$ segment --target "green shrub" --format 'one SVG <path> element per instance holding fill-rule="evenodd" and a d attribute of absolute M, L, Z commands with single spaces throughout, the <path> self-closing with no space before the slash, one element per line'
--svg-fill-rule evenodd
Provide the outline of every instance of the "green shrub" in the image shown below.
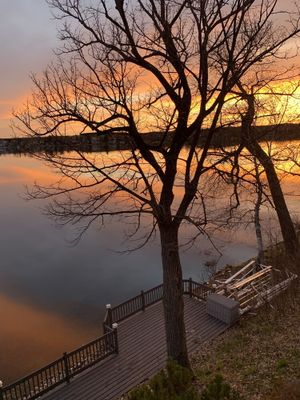
<path fill-rule="evenodd" d="M 232 389 L 230 385 L 224 382 L 223 377 L 220 375 L 216 375 L 214 379 L 208 384 L 206 388 L 203 392 L 201 396 L 201 400 L 241 400 L 241 398 L 239 394 L 233 389 Z"/>
<path fill-rule="evenodd" d="M 288 362 L 284 359 L 279 359 L 277 363 L 277 369 L 280 370 L 284 369 L 288 367 Z"/>
<path fill-rule="evenodd" d="M 192 372 L 189 369 L 179 366 L 174 360 L 167 363 L 167 368 L 156 375 L 146 384 L 140 386 L 130 392 L 128 396 L 128 400 L 200 400 L 199 395 L 195 388 L 192 386 L 193 376 Z"/>
<path fill-rule="evenodd" d="M 175 393 L 179 394 L 184 392 L 189 388 L 191 387 L 193 379 L 193 375 L 192 371 L 186 368 L 179 366 L 179 364 L 173 361 L 169 361 L 167 364 L 167 372 L 170 384 L 171 384 L 173 388 Z"/>

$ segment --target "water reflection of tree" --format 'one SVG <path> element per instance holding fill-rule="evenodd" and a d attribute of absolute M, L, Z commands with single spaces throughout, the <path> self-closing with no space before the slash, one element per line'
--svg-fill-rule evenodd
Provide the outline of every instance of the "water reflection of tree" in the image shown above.
<path fill-rule="evenodd" d="M 212 163 L 207 162 L 210 145 L 220 121 L 227 97 L 240 81 L 246 80 L 249 72 L 258 63 L 266 70 L 276 55 L 287 59 L 283 46 L 299 32 L 299 15 L 288 13 L 290 20 L 273 30 L 272 21 L 283 15 L 276 7 L 277 0 L 264 0 L 259 4 L 252 0 L 221 1 L 217 0 L 177 1 L 162 0 L 132 1 L 115 0 L 111 3 L 104 0 L 48 0 L 62 26 L 60 33 L 63 44 L 56 63 L 49 66 L 42 78 L 33 77 L 35 88 L 31 104 L 17 117 L 26 133 L 33 136 L 52 135 L 66 135 L 66 126 L 84 132 L 88 130 L 100 134 L 117 131 L 126 132 L 130 151 L 109 156 L 99 155 L 91 157 L 82 153 L 62 155 L 42 154 L 41 158 L 58 168 L 63 178 L 56 184 L 46 188 L 38 187 L 33 196 L 41 198 L 53 198 L 51 212 L 58 218 L 74 223 L 86 220 L 86 230 L 96 219 L 104 222 L 107 217 L 122 216 L 131 220 L 135 217 L 137 232 L 144 214 L 150 214 L 153 222 L 144 243 L 148 241 L 154 231 L 159 230 L 161 241 L 164 288 L 164 305 L 168 355 L 183 365 L 189 365 L 186 346 L 184 321 L 183 317 L 182 274 L 178 244 L 178 233 L 183 220 L 192 223 L 201 233 L 207 224 L 207 217 L 202 179 L 211 169 L 240 153 L 240 146 L 222 155 Z M 145 143 L 143 131 L 153 131 L 162 134 L 158 143 Z M 186 159 L 181 159 L 182 149 L 189 143 Z M 79 190 L 83 190 L 80 198 L 72 196 Z M 197 145 L 200 137 L 203 145 L 200 149 Z"/>

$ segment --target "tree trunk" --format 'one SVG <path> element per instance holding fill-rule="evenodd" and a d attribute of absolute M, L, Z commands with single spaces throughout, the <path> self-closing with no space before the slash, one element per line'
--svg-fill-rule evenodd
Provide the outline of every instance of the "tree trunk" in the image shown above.
<path fill-rule="evenodd" d="M 254 219 L 256 235 L 258 252 L 257 258 L 256 260 L 257 264 L 262 264 L 264 260 L 264 254 L 263 245 L 262 232 L 260 220 L 260 208 L 261 202 L 260 204 L 261 193 L 258 193 L 258 195 L 255 206 L 254 215 Z"/>
<path fill-rule="evenodd" d="M 269 187 L 272 197 L 275 208 L 279 221 L 287 255 L 294 257 L 298 257 L 299 245 L 296 232 L 289 212 L 286 203 L 281 187 L 274 165 L 271 159 L 268 155 L 255 140 L 252 140 L 250 145 L 247 145 L 248 150 L 256 157 L 262 165 L 265 171 L 267 178 Z"/>
<path fill-rule="evenodd" d="M 257 163 L 257 158 L 255 157 L 254 156 L 255 174 L 256 178 L 257 194 L 254 211 L 254 221 L 256 234 L 258 253 L 257 257 L 256 262 L 257 265 L 262 264 L 264 261 L 264 252 L 263 245 L 262 230 L 260 218 L 260 208 L 262 203 L 263 191 L 261 180 L 260 181 L 259 167 Z"/>
<path fill-rule="evenodd" d="M 247 112 L 242 116 L 242 138 L 245 142 L 246 147 L 251 154 L 259 160 L 265 171 L 267 178 L 269 187 L 279 222 L 285 246 L 287 256 L 298 259 L 299 255 L 299 245 L 297 235 L 289 212 L 285 200 L 281 187 L 272 159 L 262 148 L 253 135 L 252 125 L 255 117 L 255 95 L 252 93 L 247 93 L 240 83 L 239 87 L 248 106 Z"/>
<path fill-rule="evenodd" d="M 178 237 L 178 227 L 173 224 L 169 224 L 167 225 L 160 225 L 160 232 L 162 256 L 163 276 L 164 291 L 163 296 L 163 300 L 165 319 L 165 325 L 168 357 L 176 361 L 182 366 L 190 368 L 187 350 L 184 317 L 183 287 L 182 278 L 182 271 L 179 254 Z"/>

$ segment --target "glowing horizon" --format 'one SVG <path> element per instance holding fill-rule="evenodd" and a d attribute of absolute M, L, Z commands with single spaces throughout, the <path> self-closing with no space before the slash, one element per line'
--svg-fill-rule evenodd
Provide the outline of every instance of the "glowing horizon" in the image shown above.
<path fill-rule="evenodd" d="M 57 37 L 57 23 L 51 17 L 50 10 L 45 2 L 38 0 L 26 0 L 26 5 L 23 0 L 14 0 L 14 2 L 7 2 L 2 5 L 2 23 L 0 26 L 0 36 L 5 39 L 1 42 L 0 85 L 1 89 L 0 98 L 0 137 L 9 137 L 13 136 L 10 126 L 10 120 L 12 117 L 12 109 L 20 109 L 27 98 L 30 98 L 32 85 L 29 75 L 31 71 L 35 72 L 39 74 L 53 58 L 53 54 L 52 49 L 57 47 L 59 43 Z M 284 122 L 299 122 L 299 118 L 293 111 L 289 111 Z M 290 101 L 293 110 L 300 108 L 300 89 L 297 94 L 298 98 Z M 289 3 L 285 0 L 279 0 L 278 7 L 282 9 L 289 9 Z M 146 77 L 145 82 L 149 84 Z"/>

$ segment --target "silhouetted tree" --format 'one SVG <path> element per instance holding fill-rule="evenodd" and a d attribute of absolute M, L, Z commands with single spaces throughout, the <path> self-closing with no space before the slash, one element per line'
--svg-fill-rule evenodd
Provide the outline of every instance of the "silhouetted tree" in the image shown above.
<path fill-rule="evenodd" d="M 288 209 L 277 173 L 271 155 L 266 152 L 258 141 L 256 136 L 254 123 L 257 115 L 255 97 L 253 91 L 248 92 L 240 83 L 238 86 L 241 91 L 241 96 L 247 105 L 247 109 L 245 113 L 242 117 L 241 130 L 241 139 L 246 149 L 255 157 L 259 160 L 265 172 L 270 192 L 278 218 L 287 254 L 293 257 L 297 257 L 299 250 L 299 244 L 295 228 Z"/>
<path fill-rule="evenodd" d="M 51 65 L 41 78 L 33 77 L 35 88 L 32 100 L 27 109 L 17 115 L 23 130 L 32 135 L 64 135 L 72 126 L 83 133 L 88 130 L 101 134 L 109 131 L 112 136 L 122 131 L 130 146 L 130 150 L 121 154 L 102 154 L 90 156 L 79 152 L 54 156 L 45 154 L 40 156 L 59 169 L 69 183 L 62 179 L 58 185 L 47 188 L 36 188 L 35 197 L 55 198 L 49 212 L 65 221 L 76 222 L 87 219 L 86 229 L 95 219 L 121 215 L 136 219 L 138 230 L 145 214 L 153 218 L 145 243 L 157 228 L 160 234 L 164 290 L 163 298 L 168 355 L 184 366 L 189 366 L 185 335 L 183 294 L 178 232 L 183 221 L 190 222 L 201 231 L 207 222 L 202 183 L 202 176 L 232 155 L 225 155 L 208 163 L 209 149 L 228 96 L 240 80 L 246 77 L 256 65 L 266 69 L 278 57 L 287 58 L 285 45 L 299 33 L 299 18 L 297 10 L 280 12 L 276 0 L 114 0 L 48 0 L 61 24 L 60 37 L 63 43 L 56 63 Z M 157 132 L 158 140 L 154 143 L 146 142 L 144 131 Z M 200 138 L 204 138 L 202 149 L 197 146 Z M 80 198 L 71 194 L 82 189 Z"/>

